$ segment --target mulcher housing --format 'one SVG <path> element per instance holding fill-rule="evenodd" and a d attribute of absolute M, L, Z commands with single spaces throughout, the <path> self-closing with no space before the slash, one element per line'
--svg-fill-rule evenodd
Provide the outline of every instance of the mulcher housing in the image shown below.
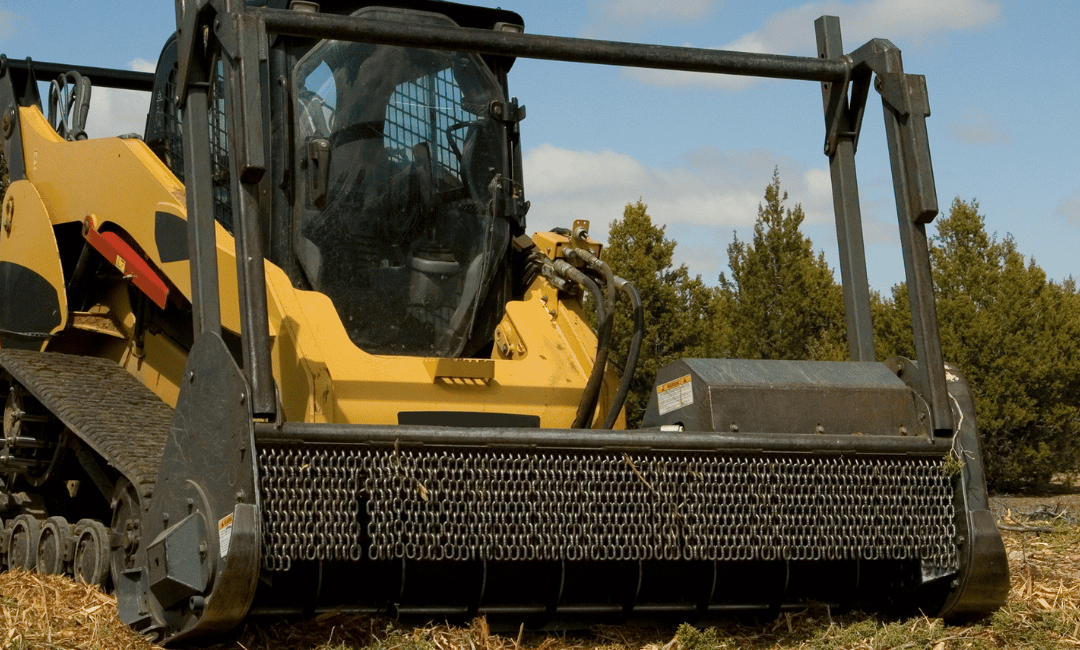
<path fill-rule="evenodd" d="M 913 609 L 950 618 L 983 616 L 1002 605 L 1009 583 L 1004 548 L 988 508 L 973 404 L 965 379 L 941 358 L 925 230 L 938 211 L 925 125 L 929 111 L 924 77 L 904 73 L 898 48 L 879 38 L 845 55 L 836 17 L 816 20 L 818 59 L 529 35 L 516 13 L 429 0 L 247 6 L 235 0 L 177 0 L 177 34 L 164 48 L 156 75 L 0 59 L 0 109 L 10 178 L 0 234 L 0 362 L 7 399 L 0 467 L 8 474 L 1 553 L 9 566 L 32 566 L 114 586 L 124 622 L 170 642 L 230 630 L 249 614 L 332 610 L 438 617 L 486 615 L 516 624 L 665 615 L 687 620 L 722 611 L 776 610 L 813 600 L 844 605 Z M 805 80 L 821 83 L 851 358 L 850 363 L 685 359 L 661 370 L 641 430 L 621 430 L 619 379 L 604 369 L 616 291 L 636 295 L 607 271 L 583 221 L 569 231 L 526 237 L 519 123 L 526 113 L 506 87 L 515 57 Z M 882 97 L 918 360 L 875 361 L 854 156 L 871 81 Z M 154 91 L 144 138 L 86 140 L 90 79 L 97 85 Z M 579 296 L 588 289 L 602 310 L 599 343 L 582 318 Z M 46 121 L 35 80 L 56 77 Z"/>

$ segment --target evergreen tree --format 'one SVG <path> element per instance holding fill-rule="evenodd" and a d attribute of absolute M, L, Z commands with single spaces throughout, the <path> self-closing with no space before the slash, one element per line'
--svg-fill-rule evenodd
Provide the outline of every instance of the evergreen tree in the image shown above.
<path fill-rule="evenodd" d="M 962 370 L 971 384 L 983 443 L 988 482 L 995 488 L 1005 490 L 1044 486 L 1055 472 L 1075 472 L 1080 466 L 1080 453 L 1073 441 L 1080 430 L 1080 298 L 1071 279 L 1061 284 L 1050 281 L 1034 260 L 1026 261 L 1009 235 L 1000 241 L 987 233 L 977 202 L 955 199 L 947 216 L 938 219 L 930 251 L 943 356 Z M 883 301 L 875 315 L 875 332 L 881 358 L 894 354 L 915 356 L 906 286 L 894 286 L 892 301 Z"/>
<path fill-rule="evenodd" d="M 915 347 L 906 281 L 893 286 L 887 297 L 876 291 L 871 291 L 871 313 L 874 332 L 875 355 L 878 360 L 884 360 L 897 355 L 913 359 Z"/>
<path fill-rule="evenodd" d="M 752 242 L 735 241 L 727 248 L 732 276 L 720 275 L 721 291 L 725 296 L 732 336 L 730 354 L 739 358 L 841 360 L 847 358 L 846 329 L 842 289 L 836 282 L 822 255 L 814 256 L 811 241 L 799 231 L 805 216 L 800 204 L 785 210 L 784 203 L 789 196 L 781 190 L 778 170 L 774 170 L 772 181 L 765 191 L 765 203 L 759 206 Z"/>
<path fill-rule="evenodd" d="M 979 423 L 986 448 L 988 476 L 999 487 L 1039 486 L 1049 480 L 1053 473 L 1077 469 L 1076 433 L 1080 433 L 1080 326 L 1077 295 L 1072 282 L 1060 284 L 1048 280 L 1043 270 L 1032 260 L 1027 263 L 1010 235 L 1000 241 L 988 235 L 977 202 L 955 200 L 947 217 L 939 221 L 931 250 L 944 355 L 966 373 L 973 389 Z"/>
<path fill-rule="evenodd" d="M 672 260 L 676 242 L 665 238 L 665 226 L 655 226 L 647 210 L 647 205 L 640 200 L 625 207 L 623 217 L 612 222 L 604 258 L 616 274 L 632 283 L 639 293 L 643 302 L 645 323 L 641 352 L 626 404 L 628 426 L 635 427 L 640 420 L 652 392 L 657 371 L 666 364 L 679 358 L 709 356 L 716 331 L 712 326 L 714 311 L 714 292 L 706 287 L 699 276 L 691 278 L 685 264 L 674 268 Z M 626 359 L 633 328 L 632 318 L 616 318 L 611 359 L 616 363 Z"/>

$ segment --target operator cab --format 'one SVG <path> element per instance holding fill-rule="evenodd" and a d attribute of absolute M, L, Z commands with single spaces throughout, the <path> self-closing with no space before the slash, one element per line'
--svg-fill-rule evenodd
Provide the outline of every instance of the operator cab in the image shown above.
<path fill-rule="evenodd" d="M 298 198 L 300 233 L 296 253 L 309 284 L 332 299 L 352 340 L 364 350 L 378 354 L 458 356 L 469 338 L 476 309 L 500 266 L 510 240 L 509 223 L 492 215 L 490 189 L 496 174 L 507 175 L 506 127 L 488 114 L 493 103 L 503 101 L 502 89 L 488 67 L 473 54 L 325 40 L 297 62 L 294 70 L 296 178 L 305 186 Z M 455 24 L 442 15 L 368 7 L 355 13 L 356 17 L 451 25 Z"/>
<path fill-rule="evenodd" d="M 269 106 L 272 146 L 292 154 L 274 156 L 273 208 L 263 226 L 268 259 L 286 271 L 297 286 L 328 295 L 353 343 L 370 354 L 443 357 L 482 356 L 512 294 L 510 265 L 511 239 L 525 230 L 515 103 L 507 101 L 505 75 L 514 60 L 459 52 L 331 40 L 277 38 L 271 40 L 270 78 L 289 80 L 288 106 Z M 517 13 L 428 1 L 345 8 L 324 2 L 324 10 L 364 19 L 419 25 L 522 29 Z M 175 82 L 175 46 L 166 46 L 158 70 L 158 81 L 167 91 L 156 93 L 147 127 L 147 141 L 182 180 L 183 161 L 179 159 L 179 122 L 172 101 L 158 102 Z M 211 139 L 224 143 L 224 101 L 211 101 Z M 227 206 L 216 207 L 216 218 L 231 232 L 232 221 Z M 217 194 L 229 197 L 226 178 Z M 222 160 L 213 160 L 214 169 L 228 169 Z"/>

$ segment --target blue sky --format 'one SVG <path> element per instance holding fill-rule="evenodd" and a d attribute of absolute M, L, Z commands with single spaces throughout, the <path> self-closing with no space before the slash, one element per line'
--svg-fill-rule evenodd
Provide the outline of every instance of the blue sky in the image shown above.
<path fill-rule="evenodd" d="M 1080 2 L 997 0 L 829 0 L 763 3 L 753 0 L 502 0 L 478 3 L 521 12 L 531 33 L 814 56 L 814 19 L 821 14 L 839 15 L 847 52 L 875 37 L 887 38 L 903 50 L 906 72 L 926 75 L 932 113 L 928 125 L 940 206 L 946 211 L 954 198 L 978 199 L 989 231 L 1014 236 L 1022 253 L 1035 259 L 1054 280 L 1080 274 L 1080 125 Z M 511 90 L 529 110 L 523 126 L 530 229 L 569 226 L 575 218 L 590 219 L 594 236 L 605 240 L 609 221 L 621 216 L 623 205 L 641 198 L 677 244 L 676 258 L 712 285 L 726 268 L 726 249 L 736 231 L 741 240 L 751 237 L 757 206 L 776 166 L 792 203 L 801 203 L 808 216 L 804 230 L 837 268 L 819 84 L 808 82 L 757 80 L 521 60 L 512 71 Z M 0 51 L 11 57 L 151 71 L 164 41 L 174 29 L 174 4 L 165 0 L 114 0 L 104 3 L 63 0 L 0 0 Z M 857 156 L 870 282 L 883 291 L 904 278 L 879 97 L 871 93 Z M 147 95 L 96 89 L 88 131 L 94 136 L 144 130 Z"/>

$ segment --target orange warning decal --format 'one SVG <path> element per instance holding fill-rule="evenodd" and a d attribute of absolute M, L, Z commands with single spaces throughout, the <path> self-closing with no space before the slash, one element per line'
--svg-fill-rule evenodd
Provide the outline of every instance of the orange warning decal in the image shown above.
<path fill-rule="evenodd" d="M 658 402 L 658 412 L 662 415 L 683 407 L 693 404 L 692 377 L 688 374 L 660 385 L 656 387 Z"/>

